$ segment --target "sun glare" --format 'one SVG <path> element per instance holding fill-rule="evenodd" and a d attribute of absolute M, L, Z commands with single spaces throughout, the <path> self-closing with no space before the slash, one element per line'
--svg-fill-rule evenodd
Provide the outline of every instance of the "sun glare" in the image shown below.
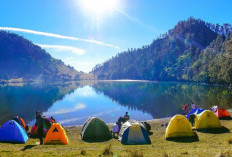
<path fill-rule="evenodd" d="M 83 9 L 84 9 L 84 11 L 98 16 L 101 15 L 106 14 L 115 10 L 118 6 L 118 4 L 119 0 L 81 0 L 81 4 Z"/>

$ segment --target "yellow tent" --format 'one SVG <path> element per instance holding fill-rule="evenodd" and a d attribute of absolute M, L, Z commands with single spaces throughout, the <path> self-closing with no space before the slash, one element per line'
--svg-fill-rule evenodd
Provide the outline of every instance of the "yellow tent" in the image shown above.
<path fill-rule="evenodd" d="M 53 123 L 51 127 L 48 131 L 44 141 L 44 144 L 63 144 L 68 145 L 69 141 L 65 131 L 62 126 L 58 123 Z"/>
<path fill-rule="evenodd" d="M 181 115 L 177 115 L 173 117 L 172 118 L 169 123 L 166 129 L 165 139 L 166 137 L 166 139 L 171 138 L 182 137 L 186 137 L 195 136 L 194 132 L 192 131 L 192 127 L 190 123 L 185 116 Z"/>
<path fill-rule="evenodd" d="M 193 126 L 197 129 L 201 129 L 216 128 L 221 128 L 221 124 L 219 120 L 215 114 L 211 111 L 210 110 L 206 110 L 200 114 L 197 114 L 194 121 L 195 121 Z"/>

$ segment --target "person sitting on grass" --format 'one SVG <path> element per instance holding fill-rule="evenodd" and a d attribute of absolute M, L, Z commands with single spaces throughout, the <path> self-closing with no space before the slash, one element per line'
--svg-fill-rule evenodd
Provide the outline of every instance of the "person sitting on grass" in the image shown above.
<path fill-rule="evenodd" d="M 115 126 L 114 124 L 112 131 L 114 139 L 115 137 L 116 139 L 119 133 L 119 126 L 117 121 Z M 117 135 L 117 136 L 116 137 L 116 135 Z"/>
<path fill-rule="evenodd" d="M 130 120 L 130 116 L 127 111 L 124 116 L 124 118 L 125 122 L 129 120 Z"/>
<path fill-rule="evenodd" d="M 130 118 L 129 114 L 128 113 L 127 111 L 123 117 L 121 116 L 116 123 L 118 126 L 118 130 L 120 131 L 122 124 L 129 120 Z"/>
<path fill-rule="evenodd" d="M 209 109 L 213 112 L 216 112 L 218 108 L 218 106 L 213 106 Z"/>
<path fill-rule="evenodd" d="M 124 120 L 123 121 L 124 118 L 123 117 L 119 117 L 118 122 L 117 120 L 116 125 L 118 125 L 118 133 L 120 130 L 122 125 Z"/>
<path fill-rule="evenodd" d="M 196 106 L 193 102 L 191 105 L 192 110 L 193 109 L 197 108 L 196 107 Z"/>

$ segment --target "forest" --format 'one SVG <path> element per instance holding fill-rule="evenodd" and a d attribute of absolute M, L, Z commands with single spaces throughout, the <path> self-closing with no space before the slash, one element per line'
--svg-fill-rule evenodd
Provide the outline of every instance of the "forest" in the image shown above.
<path fill-rule="evenodd" d="M 150 80 L 155 81 L 181 81 L 196 82 L 212 84 L 232 84 L 232 25 L 227 23 L 222 25 L 216 24 L 216 25 L 191 17 L 184 21 L 181 21 L 172 29 L 166 33 L 161 35 L 150 44 L 142 47 L 143 48 L 131 49 L 120 53 L 110 59 L 106 60 L 104 63 L 96 65 L 91 71 L 99 80 L 108 79 L 112 80 L 119 79 Z"/>

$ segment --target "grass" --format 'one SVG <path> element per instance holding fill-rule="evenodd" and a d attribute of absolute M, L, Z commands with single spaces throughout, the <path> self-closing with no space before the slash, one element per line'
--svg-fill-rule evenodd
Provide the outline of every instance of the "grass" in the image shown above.
<path fill-rule="evenodd" d="M 106 147 L 102 154 L 105 156 L 113 156 L 113 153 L 111 148 L 111 144 L 108 144 L 110 145 Z"/>
<path fill-rule="evenodd" d="M 85 150 L 81 150 L 81 153 L 80 154 L 84 156 L 86 155 L 86 151 Z"/>
<path fill-rule="evenodd" d="M 198 136 L 199 141 L 169 141 L 164 138 L 165 134 L 166 126 L 160 126 L 166 123 L 170 120 L 166 119 L 157 121 L 149 122 L 151 125 L 153 134 L 150 136 L 152 144 L 148 145 L 123 145 L 116 139 L 112 139 L 108 141 L 104 142 L 90 143 L 82 141 L 80 135 L 81 127 L 66 127 L 65 129 L 70 141 L 70 145 L 36 145 L 34 144 L 40 140 L 30 138 L 26 144 L 22 144 L 0 143 L 0 156 L 6 157 L 11 156 L 64 156 L 99 156 L 103 157 L 107 156 L 120 157 L 125 157 L 158 156 L 170 157 L 181 156 L 187 157 L 198 156 L 210 156 L 214 157 L 219 156 L 232 156 L 232 134 L 230 133 L 232 128 L 232 120 L 221 120 L 221 124 L 229 130 L 225 132 L 215 133 L 211 133 L 195 131 Z"/>
<path fill-rule="evenodd" d="M 131 150 L 133 151 L 129 151 L 131 157 L 143 157 L 143 152 L 142 152 L 139 150 Z"/>
<path fill-rule="evenodd" d="M 169 157 L 169 154 L 168 156 L 167 152 L 164 151 L 163 153 L 163 157 Z"/>
<path fill-rule="evenodd" d="M 232 144 L 232 139 L 228 139 L 227 142 L 228 144 Z"/>
<path fill-rule="evenodd" d="M 232 156 L 232 152 L 228 151 L 223 152 L 219 153 L 218 157 L 231 157 Z"/>

